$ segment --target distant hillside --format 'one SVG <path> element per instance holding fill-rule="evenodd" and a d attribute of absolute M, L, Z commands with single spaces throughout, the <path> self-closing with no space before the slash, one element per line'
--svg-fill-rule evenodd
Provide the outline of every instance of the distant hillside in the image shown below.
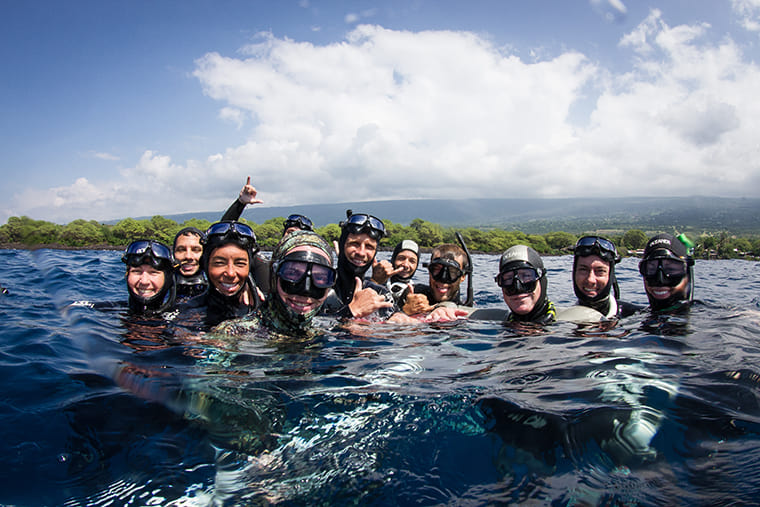
<path fill-rule="evenodd" d="M 760 233 L 760 199 L 750 198 L 692 197 L 660 198 L 608 198 L 528 199 L 412 200 L 380 201 L 274 207 L 253 206 L 244 211 L 243 218 L 256 223 L 293 213 L 301 213 L 309 216 L 319 227 L 344 219 L 346 209 L 373 214 L 381 218 L 405 225 L 418 218 L 446 226 L 515 229 L 528 233 L 541 234 L 560 230 L 573 233 L 597 230 L 625 230 L 636 228 L 647 230 L 672 229 L 683 231 L 709 232 L 722 230 L 738 234 Z M 220 218 L 224 210 L 190 213 L 165 216 L 180 223 L 191 218 L 205 219 L 213 222 Z"/>

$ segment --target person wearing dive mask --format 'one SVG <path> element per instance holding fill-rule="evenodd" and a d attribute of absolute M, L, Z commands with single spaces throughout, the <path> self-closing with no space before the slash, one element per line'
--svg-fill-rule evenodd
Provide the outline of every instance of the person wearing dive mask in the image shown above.
<path fill-rule="evenodd" d="M 556 310 L 553 303 L 548 299 L 546 271 L 540 256 L 535 250 L 524 245 L 517 245 L 508 249 L 502 254 L 499 264 L 499 273 L 494 280 L 502 290 L 503 299 L 511 311 L 506 320 L 508 322 L 531 322 L 541 324 L 548 324 L 556 321 Z"/>
<path fill-rule="evenodd" d="M 639 271 L 643 278 L 645 291 L 652 310 L 659 312 L 679 309 L 684 305 L 688 305 L 693 299 L 693 289 L 694 279 L 693 272 L 694 260 L 685 244 L 679 239 L 669 234 L 663 233 L 650 238 L 645 247 L 643 258 L 639 264 Z"/>
<path fill-rule="evenodd" d="M 602 318 L 612 319 L 631 315 L 641 308 L 632 304 L 619 301 L 620 294 L 615 272 L 615 266 L 621 259 L 614 244 L 607 239 L 599 236 L 584 236 L 577 241 L 574 250 L 573 277 L 573 288 L 578 300 L 578 305 L 588 307 L 600 313 Z"/>
<path fill-rule="evenodd" d="M 299 336 L 308 335 L 313 332 L 311 322 L 321 309 L 337 279 L 337 257 L 334 251 L 324 239 L 313 231 L 298 230 L 285 235 L 273 252 L 270 277 L 271 285 L 268 296 L 261 307 L 255 312 L 241 319 L 227 321 L 216 327 L 214 331 L 235 335 L 263 326 L 288 336 Z"/>
<path fill-rule="evenodd" d="M 189 300 L 184 307 L 206 310 L 205 321 L 208 326 L 213 326 L 225 320 L 244 316 L 258 307 L 262 299 L 262 295 L 251 273 L 253 258 L 258 248 L 255 235 L 250 227 L 243 223 L 222 221 L 211 225 L 205 234 L 201 266 L 209 282 L 206 292 Z"/>
<path fill-rule="evenodd" d="M 174 266 L 175 262 L 170 250 L 167 246 L 159 242 L 151 240 L 138 240 L 129 244 L 125 250 L 121 259 L 126 265 L 126 280 L 129 296 L 128 302 L 130 311 L 137 314 L 158 314 L 172 309 L 175 303 L 176 291 L 176 286 L 174 282 Z"/>
<path fill-rule="evenodd" d="M 371 268 L 376 255 L 379 241 L 386 235 L 384 223 L 378 218 L 368 214 L 346 211 L 347 219 L 340 222 L 341 235 L 338 241 L 338 279 L 324 306 L 324 313 L 344 318 L 364 318 L 377 312 L 380 318 L 385 319 L 393 313 L 395 308 L 392 296 L 386 288 L 364 277 L 365 273 Z"/>
<path fill-rule="evenodd" d="M 460 294 L 460 286 L 470 271 L 468 257 L 464 249 L 457 244 L 444 244 L 436 247 L 431 253 L 431 260 L 423 266 L 428 267 L 429 277 L 429 285 L 417 284 L 412 287 L 406 296 L 406 301 L 403 307 L 404 313 L 408 315 L 418 315 L 430 313 L 431 320 L 451 320 L 461 317 L 466 316 L 469 312 L 456 308 L 462 305 Z M 470 302 L 465 306 L 471 306 Z"/>

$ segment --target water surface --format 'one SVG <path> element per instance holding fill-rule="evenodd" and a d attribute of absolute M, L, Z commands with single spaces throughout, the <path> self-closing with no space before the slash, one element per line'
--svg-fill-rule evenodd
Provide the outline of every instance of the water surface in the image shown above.
<path fill-rule="evenodd" d="M 760 264 L 742 261 L 697 261 L 697 297 L 703 301 L 688 314 L 658 320 L 643 312 L 606 329 L 560 323 L 543 331 L 511 329 L 493 322 L 462 322 L 419 326 L 365 325 L 339 326 L 320 320 L 321 336 L 308 341 L 274 339 L 262 332 L 235 342 L 193 332 L 180 321 L 171 326 L 152 319 L 129 319 L 123 312 L 68 306 L 76 300 L 111 301 L 126 299 L 119 251 L 0 251 L 0 281 L 11 293 L 0 297 L 1 455 L 6 466 L 0 485 L 0 503 L 19 505 L 241 505 L 253 504 L 478 505 L 517 503 L 572 505 L 755 504 L 760 485 L 759 388 Z M 493 281 L 499 257 L 475 256 L 475 298 L 479 307 L 505 306 Z M 547 257 L 550 297 L 560 308 L 572 305 L 571 257 Z M 624 259 L 617 269 L 624 300 L 646 304 L 634 259 Z"/>

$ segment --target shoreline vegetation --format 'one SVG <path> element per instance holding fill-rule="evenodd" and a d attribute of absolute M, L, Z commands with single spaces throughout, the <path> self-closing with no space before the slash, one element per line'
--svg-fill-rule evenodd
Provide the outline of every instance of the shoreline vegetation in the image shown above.
<path fill-rule="evenodd" d="M 517 244 L 524 244 L 533 248 L 542 255 L 568 255 L 577 239 L 586 234 L 596 234 L 614 241 L 623 257 L 639 255 L 649 237 L 660 232 L 685 233 L 695 245 L 695 258 L 720 259 L 739 258 L 754 260 L 760 259 L 760 236 L 736 236 L 724 231 L 698 233 L 694 231 L 670 230 L 645 231 L 640 229 L 632 229 L 624 231 L 592 230 L 577 235 L 561 231 L 539 234 L 527 234 L 517 230 L 469 227 L 463 228 L 446 227 L 417 218 L 407 226 L 384 220 L 388 235 L 381 243 L 380 250 L 391 250 L 402 239 L 413 239 L 425 252 L 442 243 L 456 243 L 455 232 L 461 233 L 471 253 L 498 254 Z M 193 218 L 180 223 L 160 216 L 140 220 L 126 218 L 113 225 L 79 219 L 64 225 L 23 217 L 10 217 L 5 225 L 0 226 L 0 249 L 120 250 L 135 239 L 154 239 L 171 246 L 176 232 L 185 227 L 194 227 L 204 231 L 211 225 L 210 221 Z M 281 238 L 284 217 L 276 217 L 259 224 L 243 219 L 253 229 L 262 250 L 271 250 Z M 317 227 L 315 231 L 330 241 L 338 240 L 340 233 L 339 224 L 329 224 L 323 227 Z"/>

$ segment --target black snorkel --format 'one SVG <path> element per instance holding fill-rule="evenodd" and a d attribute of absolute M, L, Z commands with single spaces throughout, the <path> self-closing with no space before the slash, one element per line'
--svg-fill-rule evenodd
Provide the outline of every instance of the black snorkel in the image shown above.
<path fill-rule="evenodd" d="M 471 256 L 460 232 L 456 232 L 455 235 L 458 242 L 464 251 L 467 259 L 467 265 L 464 270 L 468 277 L 467 297 L 465 301 L 464 306 L 472 307 L 474 302 L 473 287 L 472 275 L 473 271 L 472 262 Z"/>

